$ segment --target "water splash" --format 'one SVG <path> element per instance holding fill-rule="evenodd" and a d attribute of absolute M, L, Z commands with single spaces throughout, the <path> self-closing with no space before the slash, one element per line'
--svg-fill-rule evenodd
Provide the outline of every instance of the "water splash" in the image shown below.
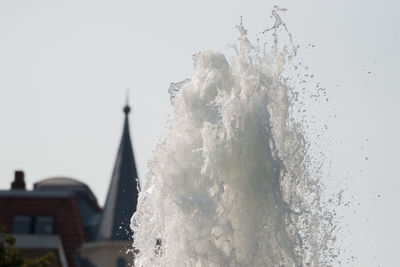
<path fill-rule="evenodd" d="M 175 83 L 171 83 L 169 87 L 168 92 L 170 95 L 170 100 L 172 105 L 173 105 L 176 97 L 179 91 L 183 86 L 184 85 L 190 81 L 189 79 L 185 79 L 185 80 Z"/>
<path fill-rule="evenodd" d="M 271 50 L 254 48 L 247 37 L 247 31 L 241 22 L 238 27 L 240 38 L 236 53 L 229 61 L 219 52 L 206 51 L 196 54 L 194 75 L 173 90 L 174 117 L 168 133 L 158 145 L 154 158 L 150 161 L 146 184 L 140 193 L 137 210 L 131 221 L 131 228 L 135 232 L 133 245 L 138 251 L 134 266 L 328 266 L 334 256 L 331 251 L 334 229 L 331 213 L 322 205 L 320 183 L 311 173 L 312 163 L 307 151 L 308 144 L 301 127 L 294 118 L 292 109 L 295 99 L 293 90 L 282 77 L 287 62 L 296 55 L 296 48 L 293 44 L 292 37 L 278 13 L 285 10 L 277 8 L 272 11 L 277 23 L 265 32 L 272 30 L 275 41 Z M 278 31 L 281 26 L 289 34 L 291 49 L 278 49 Z"/>

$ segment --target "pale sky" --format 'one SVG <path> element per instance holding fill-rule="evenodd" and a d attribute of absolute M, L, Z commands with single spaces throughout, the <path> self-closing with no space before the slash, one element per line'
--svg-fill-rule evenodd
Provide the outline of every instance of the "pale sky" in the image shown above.
<path fill-rule="evenodd" d="M 335 114 L 338 118 L 330 121 L 327 133 L 329 141 L 327 155 L 331 163 L 330 178 L 334 185 L 343 184 L 346 199 L 351 201 L 350 208 L 343 208 L 345 233 L 344 243 L 351 255 L 356 257 L 354 266 L 396 266 L 400 237 L 398 208 L 400 183 L 398 158 L 400 129 L 399 87 L 398 80 L 400 56 L 399 3 L 393 0 L 375 1 L 321 0 L 271 1 L 242 0 L 204 1 L 59 1 L 1 0 L 0 8 L 0 189 L 8 189 L 15 169 L 24 169 L 29 189 L 38 180 L 54 176 L 74 177 L 88 184 L 97 196 L 100 204 L 104 202 L 122 130 L 123 115 L 121 110 L 125 102 L 125 90 L 130 87 L 130 103 L 133 110 L 130 120 L 131 131 L 140 178 L 145 178 L 147 162 L 168 121 L 171 108 L 167 91 L 169 84 L 190 77 L 193 70 L 192 54 L 202 50 L 215 50 L 230 54 L 227 44 L 235 42 L 238 36 L 235 28 L 241 15 L 251 38 L 272 24 L 270 13 L 275 4 L 289 9 L 284 18 L 296 44 L 300 45 L 300 61 L 307 65 L 316 82 L 326 89 L 331 98 L 324 107 L 308 111 L 318 114 Z M 305 48 L 312 43 L 314 48 Z"/>

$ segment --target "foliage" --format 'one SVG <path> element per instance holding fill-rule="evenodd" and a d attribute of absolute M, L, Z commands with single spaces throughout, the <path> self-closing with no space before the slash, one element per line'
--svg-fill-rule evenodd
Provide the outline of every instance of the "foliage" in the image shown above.
<path fill-rule="evenodd" d="M 0 226 L 0 267 L 47 267 L 54 259 L 54 254 L 50 252 L 41 257 L 31 259 L 23 258 L 19 249 L 15 247 L 15 238 L 10 234 L 6 233 L 6 226 Z"/>

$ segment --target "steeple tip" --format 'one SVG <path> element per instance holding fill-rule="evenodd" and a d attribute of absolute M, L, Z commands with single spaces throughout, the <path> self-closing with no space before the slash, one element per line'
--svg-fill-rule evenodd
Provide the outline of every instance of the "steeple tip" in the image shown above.
<path fill-rule="evenodd" d="M 125 115 L 128 115 L 131 110 L 130 106 L 128 104 L 124 106 L 126 107 L 123 108 L 123 113 L 124 111 Z"/>
<path fill-rule="evenodd" d="M 125 99 L 126 97 L 126 103 L 124 108 L 123 109 L 123 110 L 126 116 L 127 115 L 128 115 L 131 110 L 130 106 L 129 105 L 129 88 L 126 88 Z"/>

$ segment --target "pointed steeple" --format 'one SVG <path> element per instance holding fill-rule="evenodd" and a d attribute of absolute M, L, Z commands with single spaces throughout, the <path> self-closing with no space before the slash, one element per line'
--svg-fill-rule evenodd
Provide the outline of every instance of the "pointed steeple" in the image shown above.
<path fill-rule="evenodd" d="M 128 116 L 131 110 L 127 102 L 123 110 L 125 117 L 122 136 L 116 159 L 115 164 L 107 197 L 98 231 L 97 240 L 128 240 L 132 238 L 132 232 L 130 229 L 130 218 L 136 210 L 139 184 L 130 134 L 129 127 L 129 118 Z"/>

